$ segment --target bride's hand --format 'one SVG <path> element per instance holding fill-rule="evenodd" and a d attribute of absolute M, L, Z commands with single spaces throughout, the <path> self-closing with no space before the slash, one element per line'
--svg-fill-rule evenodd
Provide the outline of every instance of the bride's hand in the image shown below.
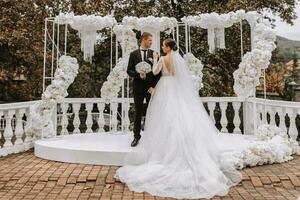
<path fill-rule="evenodd" d="M 152 94 L 155 92 L 155 88 L 151 87 L 148 89 L 148 91 L 151 95 Z"/>
<path fill-rule="evenodd" d="M 159 56 L 157 52 L 153 52 L 153 59 L 156 60 L 157 60 Z"/>

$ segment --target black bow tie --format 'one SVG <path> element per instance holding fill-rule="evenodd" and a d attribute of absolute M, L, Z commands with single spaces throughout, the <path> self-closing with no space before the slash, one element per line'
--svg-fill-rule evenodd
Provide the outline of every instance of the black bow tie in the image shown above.
<path fill-rule="evenodd" d="M 144 52 L 149 50 L 147 49 L 141 49 L 141 51 L 145 51 Z"/>

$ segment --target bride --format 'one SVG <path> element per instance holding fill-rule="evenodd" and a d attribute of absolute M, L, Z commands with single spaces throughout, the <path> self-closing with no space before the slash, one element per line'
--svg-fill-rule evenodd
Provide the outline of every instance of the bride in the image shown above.
<path fill-rule="evenodd" d="M 219 132 L 209 117 L 204 107 L 202 102 L 193 86 L 185 61 L 178 52 L 175 41 L 171 39 L 165 39 L 162 48 L 166 55 L 161 57 L 158 61 L 158 55 L 154 52 L 154 63 L 152 71 L 155 75 L 162 71 L 162 75 L 151 97 L 147 111 L 144 133 L 139 146 L 127 159 L 132 163 L 119 168 L 116 172 L 115 178 L 127 184 L 130 190 L 138 192 L 147 192 L 151 194 L 163 197 L 184 198 L 210 198 L 216 195 L 222 196 L 227 194 L 231 186 L 238 184 L 241 180 L 241 174 L 234 167 L 232 163 L 226 161 L 221 155 L 221 145 L 230 145 L 229 141 L 225 144 L 221 144 Z"/>

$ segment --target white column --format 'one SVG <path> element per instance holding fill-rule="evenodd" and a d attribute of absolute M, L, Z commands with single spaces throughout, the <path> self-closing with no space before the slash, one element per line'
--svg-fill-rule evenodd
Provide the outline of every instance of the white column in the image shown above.
<path fill-rule="evenodd" d="M 43 92 L 45 91 L 45 87 L 46 75 L 46 59 L 47 43 L 47 30 L 48 32 L 47 27 L 47 17 L 45 20 L 45 25 L 44 29 L 45 27 L 44 36 L 44 56 L 43 60 L 44 58 L 43 63 Z"/>
<path fill-rule="evenodd" d="M 235 133 L 241 134 L 241 130 L 240 127 L 241 121 L 239 115 L 239 110 L 241 106 L 241 102 L 232 102 L 232 103 L 234 110 L 234 116 L 233 123 L 235 127 L 233 131 Z"/>
<path fill-rule="evenodd" d="M 62 115 L 61 122 L 62 129 L 61 131 L 61 135 L 69 134 L 68 133 L 67 127 L 68 125 L 68 119 L 67 112 L 68 106 L 69 104 L 64 102 L 62 103 L 61 104 Z"/>
<path fill-rule="evenodd" d="M 112 113 L 111 122 L 111 129 L 115 134 L 117 131 L 117 127 L 118 123 L 117 118 L 117 113 L 118 103 L 116 102 L 111 102 L 110 106 L 111 106 L 110 108 L 112 112 L 110 113 Z"/>
<path fill-rule="evenodd" d="M 128 99 L 127 97 L 127 99 L 124 105 L 125 105 L 124 110 L 124 114 L 125 118 L 124 121 L 125 119 L 124 125 L 125 133 L 128 133 L 129 132 L 129 128 L 130 124 L 129 115 L 130 103 Z"/>
<path fill-rule="evenodd" d="M 285 109 L 282 107 L 277 107 L 277 111 L 279 116 L 279 128 L 286 132 L 287 132 L 287 130 L 285 122 L 285 114 L 286 116 Z"/>
<path fill-rule="evenodd" d="M 74 115 L 74 119 L 73 123 L 74 127 L 73 133 L 76 134 L 76 133 L 80 133 L 80 128 L 79 130 L 80 125 L 80 121 L 79 114 L 81 104 L 79 103 L 73 103 L 72 106 Z"/>
<path fill-rule="evenodd" d="M 298 135 L 298 132 L 296 126 L 296 118 L 297 110 L 291 108 L 287 108 L 288 115 L 290 119 L 289 134 L 290 137 L 294 140 L 296 140 Z"/>
<path fill-rule="evenodd" d="M 98 110 L 99 110 L 98 125 L 99 129 L 98 127 L 98 132 L 104 132 L 105 130 L 104 131 L 105 122 L 104 115 L 105 103 L 103 102 L 99 103 L 97 103 Z"/>
<path fill-rule="evenodd" d="M 249 103 L 247 98 L 245 98 L 242 105 L 243 107 L 243 112 L 242 116 L 243 120 L 243 134 L 248 134 L 249 130 L 249 126 L 247 122 L 246 124 L 248 117 L 247 115 L 249 111 L 248 105 Z"/>
<path fill-rule="evenodd" d="M 275 126 L 276 126 L 275 117 L 276 113 L 274 109 L 274 107 L 270 106 L 269 105 L 268 110 L 270 117 L 270 125 Z"/>
<path fill-rule="evenodd" d="M 256 123 L 257 127 L 261 126 L 263 123 L 262 118 L 261 120 L 261 115 L 263 115 L 263 109 L 261 104 L 259 104 L 257 105 L 256 114 L 254 113 L 256 116 L 256 120 L 257 118 Z"/>
<path fill-rule="evenodd" d="M 14 151 L 12 141 L 11 142 L 13 135 L 12 124 L 12 120 L 14 113 L 15 115 L 15 110 L 8 110 L 6 115 L 5 116 L 6 124 L 4 132 L 4 137 L 5 141 L 3 146 L 4 152 L 5 150 L 7 154 L 13 153 Z"/>
<path fill-rule="evenodd" d="M 14 152 L 17 153 L 25 150 L 25 147 L 23 142 L 22 137 L 24 133 L 23 126 L 23 122 L 22 118 L 26 110 L 24 107 L 23 109 L 19 109 L 17 113 L 16 114 L 16 122 L 15 137 L 16 135 L 15 147 L 14 145 L 15 149 Z"/>
<path fill-rule="evenodd" d="M 86 124 L 87 128 L 86 133 L 93 133 L 92 128 L 93 122 L 92 117 L 92 113 L 93 103 L 86 103 L 86 107 L 87 115 Z"/>
<path fill-rule="evenodd" d="M 214 115 L 214 111 L 216 103 L 217 102 L 207 102 L 207 106 L 208 104 L 210 118 L 212 119 L 214 125 L 216 123 Z"/>
<path fill-rule="evenodd" d="M 25 150 L 27 150 L 33 147 L 33 138 L 31 137 L 31 133 L 27 131 L 29 126 L 31 125 L 32 121 L 31 113 L 30 112 L 30 108 L 27 108 L 26 110 L 26 114 L 24 115 L 26 115 L 25 136 L 24 144 Z"/>
<path fill-rule="evenodd" d="M 221 132 L 228 132 L 227 128 L 226 127 L 228 123 L 226 115 L 227 102 L 219 102 L 221 111 L 221 118 L 220 123 L 222 127 L 221 130 Z"/>

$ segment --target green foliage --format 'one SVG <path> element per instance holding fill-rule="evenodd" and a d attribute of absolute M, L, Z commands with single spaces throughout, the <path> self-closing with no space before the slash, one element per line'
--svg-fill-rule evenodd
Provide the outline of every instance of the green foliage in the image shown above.
<path fill-rule="evenodd" d="M 295 0 L 279 0 L 265 1 L 261 0 L 245 1 L 230 0 L 190 1 L 177 0 L 176 4 L 174 0 L 151 0 L 147 2 L 135 0 L 93 0 L 85 1 L 73 0 L 75 1 L 27 0 L 22 1 L 14 0 L 1 0 L 0 5 L 1 20 L 0 23 L 0 66 L 2 70 L 7 70 L 13 73 L 24 73 L 27 80 L 24 83 L 16 85 L 15 81 L 0 81 L 0 89 L 5 91 L 0 96 L 0 101 L 17 101 L 39 99 L 42 92 L 43 62 L 44 18 L 57 15 L 61 11 L 73 11 L 76 15 L 97 13 L 103 15 L 114 13 L 117 20 L 121 21 L 124 16 L 146 16 L 150 15 L 159 16 L 170 16 L 175 17 L 179 20 L 184 16 L 210 12 L 224 13 L 241 9 L 248 11 L 253 10 L 261 11 L 266 9 L 280 16 L 286 22 L 291 23 L 295 17 Z M 226 50 L 219 50 L 213 55 L 208 53 L 207 40 L 207 34 L 205 30 L 201 30 L 196 28 L 192 28 L 192 52 L 205 63 L 204 72 L 204 88 L 200 93 L 205 96 L 229 96 L 234 94 L 232 89 L 233 81 L 232 72 L 237 69 L 240 61 L 240 32 L 239 25 L 237 24 L 226 30 Z M 82 59 L 82 54 L 80 51 L 80 43 L 76 31 L 70 30 L 68 36 L 68 47 L 67 51 L 69 55 L 76 56 L 80 64 L 80 72 L 74 83 L 68 90 L 70 97 L 90 97 L 99 96 L 99 91 L 109 72 L 110 68 L 110 31 L 103 32 L 107 39 L 101 44 L 97 45 L 93 64 L 86 63 Z M 250 47 L 249 26 L 243 21 L 244 52 L 249 51 Z M 185 39 L 181 37 L 181 46 Z M 184 46 L 180 47 L 184 50 Z"/>

